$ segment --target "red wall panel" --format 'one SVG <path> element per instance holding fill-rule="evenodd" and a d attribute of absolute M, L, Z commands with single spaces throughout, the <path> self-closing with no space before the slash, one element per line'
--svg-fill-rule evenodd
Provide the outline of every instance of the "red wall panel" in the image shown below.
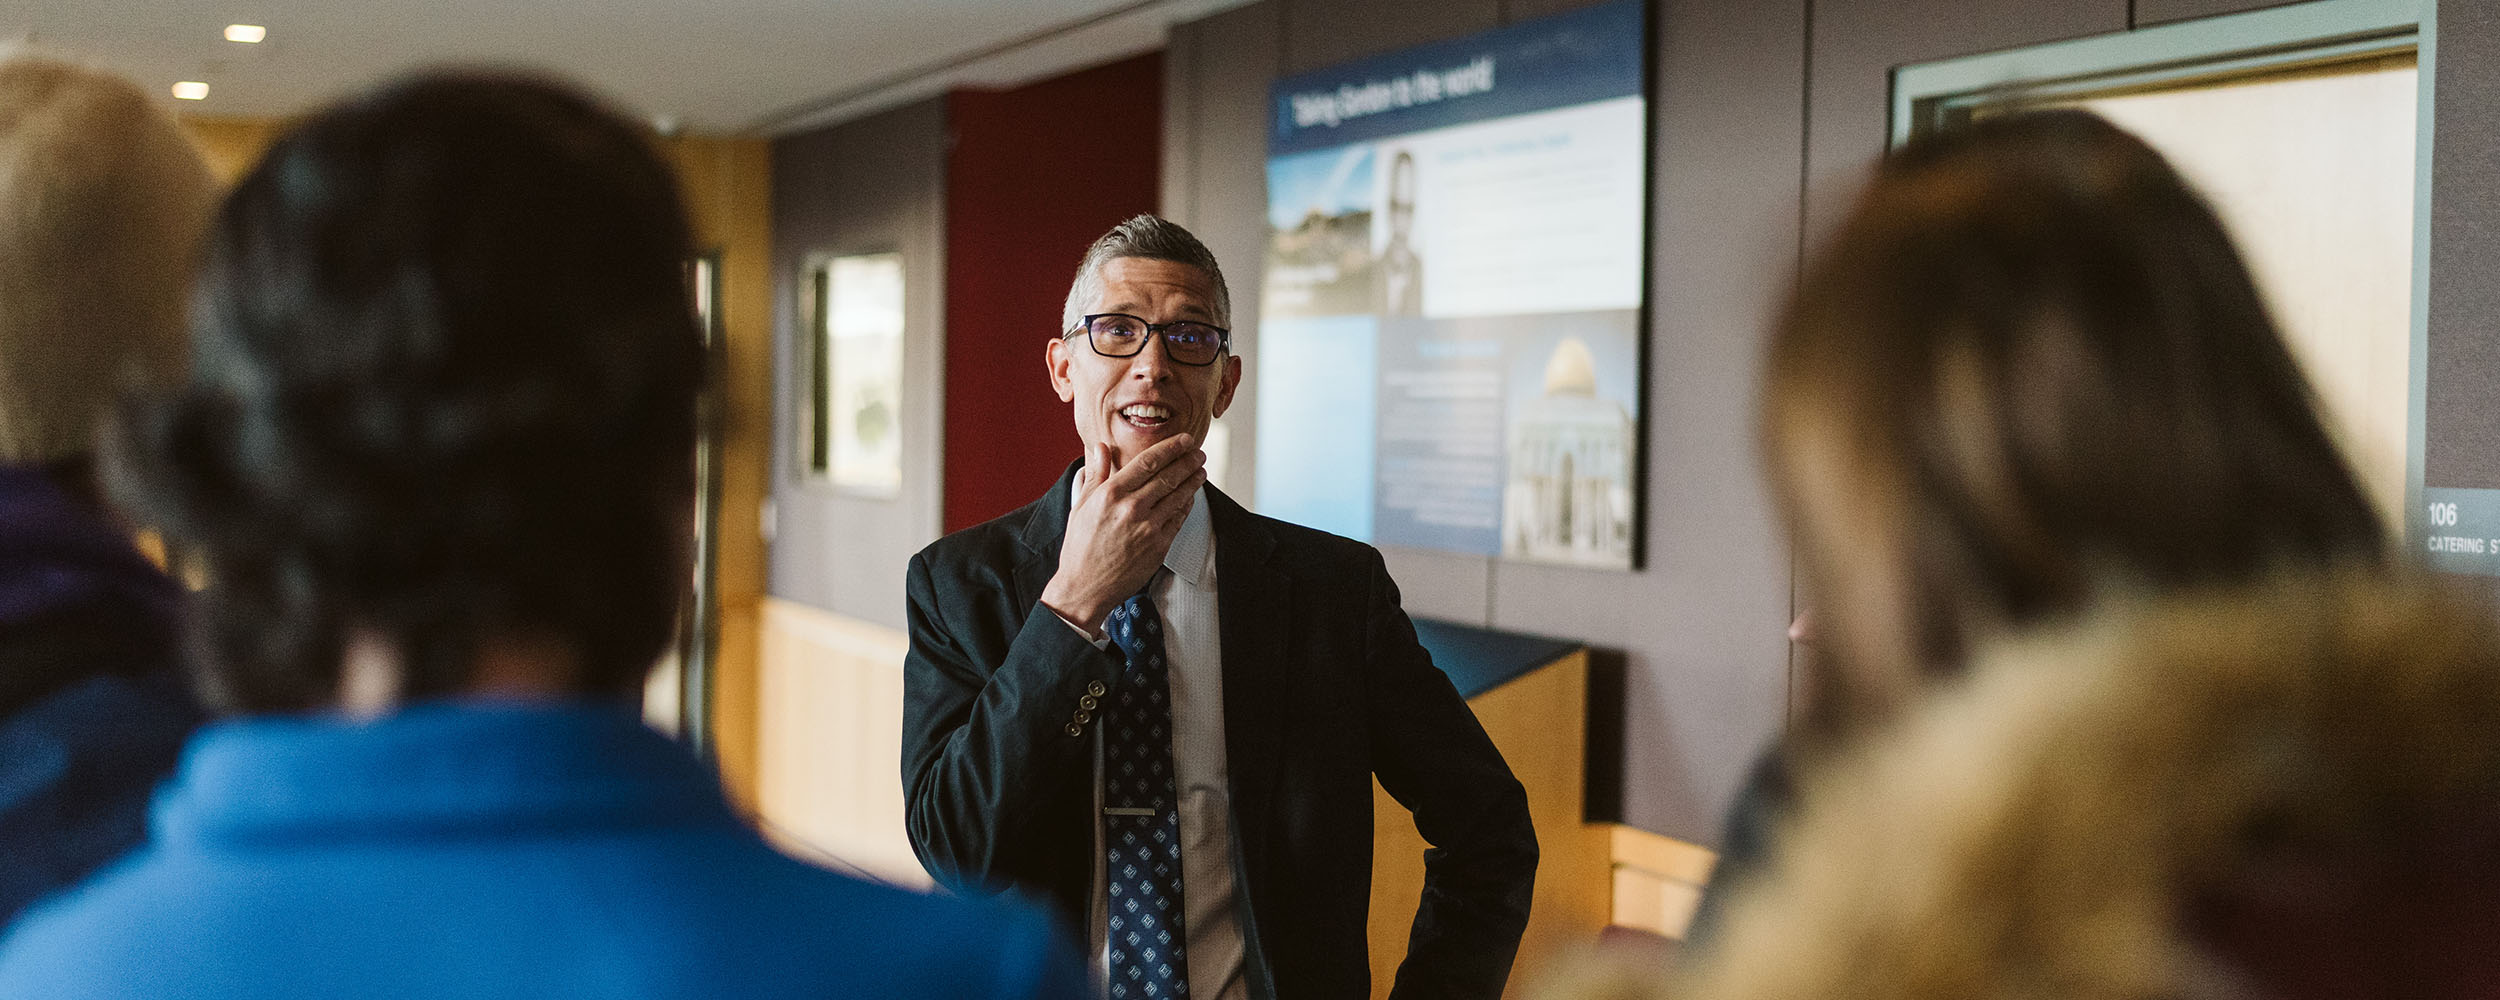
<path fill-rule="evenodd" d="M 1162 140 L 1162 56 L 1153 53 L 1005 91 L 955 91 L 946 98 L 951 142 L 946 183 L 944 531 L 952 532 L 1003 514 L 1039 495 L 1081 451 L 1067 406 L 1058 401 L 1044 373 L 1045 344 L 1056 335 L 1062 305 L 1083 249 L 1118 221 L 1157 208 Z"/>

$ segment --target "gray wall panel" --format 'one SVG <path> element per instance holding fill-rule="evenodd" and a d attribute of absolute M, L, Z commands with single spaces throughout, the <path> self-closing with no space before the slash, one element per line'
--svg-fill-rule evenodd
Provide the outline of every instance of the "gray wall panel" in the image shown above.
<path fill-rule="evenodd" d="M 1380 548 L 1387 568 L 1402 590 L 1402 605 L 1410 615 L 1488 627 L 1492 626 L 1492 575 L 1494 563 L 1490 559 L 1431 550 L 1386 546 Z M 1548 628 L 1547 634 L 1565 634 Z"/>
<path fill-rule="evenodd" d="M 1787 702 L 1789 562 L 1755 468 L 1752 425 L 1760 343 L 1777 296 L 1791 278 L 1798 251 L 1798 179 L 1802 166 L 1805 2 L 1674 0 L 1655 7 L 1656 62 L 1647 434 L 1645 569 L 1633 577 L 1510 564 L 1496 568 L 1496 625 L 1534 631 L 1536 622 L 1572 620 L 1574 635 L 1626 651 L 1625 820 L 1673 836 L 1716 843 L 1719 817 L 1759 746 L 1779 730 Z"/>
<path fill-rule="evenodd" d="M 1198 60 L 1184 60 L 1167 54 L 1167 84 L 1178 80 L 1193 88 L 1190 118 L 1166 126 L 1187 130 L 1188 165 L 1164 164 L 1166 176 L 1183 169 L 1194 177 L 1194 195 L 1182 223 L 1198 234 L 1222 263 L 1232 295 L 1232 325 L 1245 372 L 1242 388 L 1222 421 L 1231 439 L 1229 462 L 1219 484 L 1245 505 L 1255 498 L 1253 468 L 1259 354 L 1256 334 L 1265 245 L 1265 162 L 1268 84 L 1278 75 L 1283 13 L 1281 3 L 1272 0 L 1228 11 L 1191 25 L 1200 40 Z"/>
<path fill-rule="evenodd" d="M 853 122 L 774 141 L 773 210 L 777 395 L 772 492 L 777 530 L 770 544 L 770 594 L 899 629 L 904 626 L 902 586 L 908 557 L 939 535 L 942 407 L 945 121 L 942 97 Z M 891 251 L 905 255 L 907 306 L 905 360 L 906 399 L 901 427 L 905 471 L 899 497 L 879 500 L 842 495 L 821 484 L 802 482 L 796 458 L 804 372 L 799 292 L 808 255 Z"/>
<path fill-rule="evenodd" d="M 1455 37 L 1498 26 L 1501 16 L 1499 0 L 1276 0 L 1284 9 L 1283 71 L 1289 75 L 1401 48 Z"/>
<path fill-rule="evenodd" d="M 1196 136 L 1197 78 L 1204 62 L 1204 28 L 1198 23 L 1173 25 L 1167 36 L 1164 61 L 1163 112 L 1164 130 L 1160 138 L 1161 178 L 1158 213 L 1185 226 L 1193 226 L 1197 187 L 1195 180 L 1197 159 L 1190 148 Z"/>
<path fill-rule="evenodd" d="M 2500 408 L 2492 400 L 2455 398 L 2454 387 L 2487 383 L 2500 365 L 2500 335 L 2493 332 L 2500 310 L 2500 230 L 2500 5 L 2476 0 L 2440 3 L 2436 45 L 2430 296 L 2428 330 L 2431 384 L 2451 387 L 2431 392 L 2426 413 L 2428 438 L 2448 443 L 2426 471 L 2430 482 L 2480 485 L 2477 474 L 2489 464 L 2478 457 L 2500 448 Z"/>
<path fill-rule="evenodd" d="M 1886 145 L 1891 70 L 1900 65 L 2128 29 L 2128 0 L 1815 0 L 1812 7 L 1808 148 L 1808 240 L 1829 229 Z"/>
<path fill-rule="evenodd" d="M 2134 27 L 2145 27 L 2153 25 L 2247 11 L 2282 5 L 2298 0 L 2134 0 Z"/>

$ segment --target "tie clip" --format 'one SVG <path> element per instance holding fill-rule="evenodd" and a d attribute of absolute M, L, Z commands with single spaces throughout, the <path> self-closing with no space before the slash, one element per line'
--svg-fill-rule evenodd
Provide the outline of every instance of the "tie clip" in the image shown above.
<path fill-rule="evenodd" d="M 1160 811 L 1150 808 L 1128 807 L 1105 807 L 1101 810 L 1104 815 L 1117 816 L 1153 817 L 1160 815 Z"/>

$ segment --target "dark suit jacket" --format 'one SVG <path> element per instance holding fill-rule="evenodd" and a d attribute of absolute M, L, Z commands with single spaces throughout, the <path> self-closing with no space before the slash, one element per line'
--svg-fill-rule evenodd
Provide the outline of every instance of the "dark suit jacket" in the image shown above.
<path fill-rule="evenodd" d="M 1523 790 L 1458 694 L 1420 646 L 1378 553 L 1364 544 L 1250 513 L 1211 487 L 1236 872 L 1253 994 L 1294 999 L 1368 996 L 1366 921 L 1371 878 L 1373 776 L 1411 812 L 1428 842 L 1426 886 L 1394 992 L 1396 997 L 1498 997 L 1527 919 L 1537 851 Z M 944 538 L 913 557 L 908 573 L 908 651 L 902 763 L 910 838 L 921 860 L 941 883 L 967 893 L 1020 889 L 1044 895 L 1080 926 L 1088 910 L 1094 847 L 1093 727 L 1073 721 L 1082 695 L 1117 685 L 1121 666 L 1036 602 L 1057 568 L 1075 466 L 1044 497 L 1009 515 Z"/>

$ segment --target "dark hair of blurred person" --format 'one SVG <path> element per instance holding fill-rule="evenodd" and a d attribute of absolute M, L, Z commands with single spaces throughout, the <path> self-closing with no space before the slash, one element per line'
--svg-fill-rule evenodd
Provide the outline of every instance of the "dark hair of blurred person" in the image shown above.
<path fill-rule="evenodd" d="M 182 679 L 176 636 L 180 588 L 137 550 L 127 529 L 98 503 L 92 444 L 119 388 L 176 381 L 184 365 L 183 298 L 199 235 L 213 205 L 214 185 L 195 148 L 144 91 L 118 77 L 25 50 L 0 50 L 0 860 L 0 926 L 40 896 L 71 884 L 143 840 L 149 792 L 174 766 L 182 743 L 203 716 Z"/>
<path fill-rule="evenodd" d="M 965 905 L 868 885 L 778 856 L 731 814 L 711 773 L 639 721 L 632 695 L 666 642 L 687 571 L 700 346 L 683 273 L 691 242 L 673 176 L 644 132 L 567 87 L 510 75 L 436 74 L 392 84 L 315 116 L 282 138 L 231 195 L 214 225 L 195 305 L 196 372 L 180 393 L 129 409 L 110 458 L 133 509 L 201 557 L 208 579 L 192 631 L 205 691 L 239 717 L 204 729 L 156 810 L 156 842 L 110 876 L 34 915 L 0 953 L 0 995 L 30 988 L 47 996 L 1073 996 L 1082 976 L 1045 916 L 1007 903 Z"/>
<path fill-rule="evenodd" d="M 2293 572 L 2249 584 L 2115 603 L 2086 622 L 1987 649 L 1969 677 L 1803 780 L 1806 791 L 1772 877 L 1737 899 L 1721 939 L 1668 994 L 1720 1000 L 1906 1000 L 1946 997 L 2026 997 L 2035 1000 L 2339 1000 L 2358 997 L 2461 1000 L 2492 997 L 2500 969 L 2500 728 L 2500 624 L 2486 601 L 2420 576 L 2369 571 Z"/>
<path fill-rule="evenodd" d="M 1883 161 L 1851 213 L 1807 266 L 1771 337 L 1761 401 L 1762 451 L 1798 557 L 1800 603 L 1812 613 L 1800 732 L 1756 768 L 1730 817 L 1719 873 L 1690 941 L 1707 938 L 1727 890 L 1751 875 L 1787 803 L 1792 755 L 1847 742 L 1854 730 L 1893 716 L 1935 679 L 1960 674 L 1975 638 L 2073 618 L 2114 590 L 2160 591 L 2247 579 L 2273 568 L 2381 558 L 2385 544 L 2379 519 L 2316 414 L 2314 398 L 2216 213 L 2144 142 L 2086 111 L 2050 110 L 1991 117 L 1914 140 Z"/>

